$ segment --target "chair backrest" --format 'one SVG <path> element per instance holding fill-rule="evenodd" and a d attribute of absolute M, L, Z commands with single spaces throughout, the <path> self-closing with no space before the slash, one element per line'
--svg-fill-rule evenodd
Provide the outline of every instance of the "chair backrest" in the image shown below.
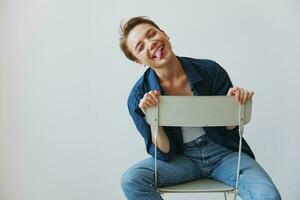
<path fill-rule="evenodd" d="M 240 106 L 233 96 L 159 96 L 159 105 L 156 107 L 147 109 L 146 118 L 147 121 L 150 125 L 169 126 L 229 126 L 240 125 L 240 119 L 245 124 L 249 122 L 251 118 L 252 101 L 250 98 L 244 106 Z"/>
<path fill-rule="evenodd" d="M 244 125 L 250 121 L 251 117 L 252 101 L 250 98 L 245 105 L 240 105 L 233 96 L 159 96 L 159 105 L 153 108 L 148 108 L 146 112 L 146 120 L 151 126 L 151 130 L 154 135 L 155 141 L 155 185 L 157 188 L 157 144 L 158 126 L 202 126 L 200 127 L 208 126 L 231 126 L 238 125 L 240 138 L 239 141 L 239 149 L 237 165 L 236 191 L 238 191 L 239 176 L 242 144 L 242 137 Z"/>

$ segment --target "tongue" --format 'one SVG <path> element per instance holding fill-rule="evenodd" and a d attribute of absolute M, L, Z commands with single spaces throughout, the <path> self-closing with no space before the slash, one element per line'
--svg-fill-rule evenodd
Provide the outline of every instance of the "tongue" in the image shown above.
<path fill-rule="evenodd" d="M 157 59 L 161 59 L 162 55 L 162 50 L 160 50 L 156 52 L 156 57 Z"/>

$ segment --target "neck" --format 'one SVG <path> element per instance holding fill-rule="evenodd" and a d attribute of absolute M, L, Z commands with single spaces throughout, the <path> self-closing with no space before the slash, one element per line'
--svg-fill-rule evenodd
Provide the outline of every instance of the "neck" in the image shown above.
<path fill-rule="evenodd" d="M 171 82 L 175 81 L 181 77 L 181 76 L 185 74 L 184 72 L 181 64 L 177 57 L 174 55 L 166 65 L 161 67 L 160 68 L 155 70 L 156 73 L 158 77 L 160 82 Z"/>

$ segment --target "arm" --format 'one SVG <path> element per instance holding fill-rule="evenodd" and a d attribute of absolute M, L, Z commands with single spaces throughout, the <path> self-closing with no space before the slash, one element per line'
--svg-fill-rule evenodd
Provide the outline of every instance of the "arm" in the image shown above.
<path fill-rule="evenodd" d="M 140 101 L 139 106 L 140 108 L 143 112 L 145 114 L 147 108 L 150 107 L 154 107 L 158 105 L 159 101 L 160 92 L 158 91 L 151 91 L 147 93 L 146 93 L 142 99 Z M 161 150 L 164 153 L 168 153 L 170 149 L 169 141 L 168 137 L 165 132 L 163 128 L 159 126 L 158 128 L 157 143 L 157 148 Z M 154 134 L 151 134 L 152 138 L 152 143 L 155 144 L 155 139 Z M 152 132 L 153 132 L 152 128 L 151 131 Z"/>
<path fill-rule="evenodd" d="M 217 72 L 214 78 L 213 86 L 215 94 L 220 95 L 235 96 L 236 101 L 242 105 L 246 103 L 248 99 L 252 98 L 252 97 L 254 93 L 253 91 L 248 91 L 245 89 L 238 87 L 233 87 L 232 83 L 228 74 L 221 66 L 216 63 L 216 72 Z M 236 126 L 228 126 L 225 128 L 229 131 L 232 130 L 236 128 Z"/>
<path fill-rule="evenodd" d="M 143 138 L 146 146 L 146 149 L 149 154 L 154 157 L 155 151 L 155 146 L 153 141 L 152 143 L 152 136 L 151 129 L 150 125 L 146 122 L 144 111 L 139 107 L 139 102 L 140 104 L 141 100 L 145 94 L 145 93 L 142 89 L 134 88 L 131 92 L 127 101 L 128 107 L 129 112 L 137 129 Z M 160 136 L 164 135 L 166 139 L 159 140 L 162 141 L 168 141 L 168 143 L 161 142 L 157 142 L 159 143 L 159 148 L 157 148 L 157 159 L 164 161 L 168 161 L 176 150 L 177 144 L 175 139 L 170 136 L 174 134 L 171 129 L 170 131 L 169 128 L 167 133 L 166 127 L 161 127 L 161 130 L 165 131 L 163 132 L 159 132 Z"/>

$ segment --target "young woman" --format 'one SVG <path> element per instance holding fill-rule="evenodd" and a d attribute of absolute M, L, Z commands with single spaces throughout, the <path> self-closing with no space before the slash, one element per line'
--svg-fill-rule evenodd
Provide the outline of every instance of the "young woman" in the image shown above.
<path fill-rule="evenodd" d="M 159 103 L 159 95 L 199 96 L 204 95 L 227 95 L 234 96 L 239 103 L 244 104 L 254 93 L 240 87 L 234 87 L 226 71 L 214 61 L 176 56 L 172 50 L 168 35 L 149 19 L 144 17 L 133 17 L 121 26 L 120 47 L 127 58 L 139 64 L 150 66 L 132 88 L 128 101 L 129 112 L 138 130 L 144 139 L 147 151 L 153 157 L 138 162 L 124 173 L 121 181 L 122 189 L 129 200 L 141 199 L 146 200 L 162 200 L 160 194 L 156 192 L 154 181 L 154 144 L 150 126 L 146 122 L 144 113 L 147 108 L 155 106 Z M 231 186 L 235 186 L 238 143 L 239 137 L 237 127 L 159 127 L 159 132 L 157 140 L 158 154 L 158 186 L 167 186 L 201 178 L 212 178 L 223 182 Z M 239 184 L 239 194 L 244 200 L 253 199 L 261 200 L 268 199 L 281 199 L 278 191 L 269 176 L 257 162 L 248 144 L 244 140 L 241 161 L 241 171 Z"/>

